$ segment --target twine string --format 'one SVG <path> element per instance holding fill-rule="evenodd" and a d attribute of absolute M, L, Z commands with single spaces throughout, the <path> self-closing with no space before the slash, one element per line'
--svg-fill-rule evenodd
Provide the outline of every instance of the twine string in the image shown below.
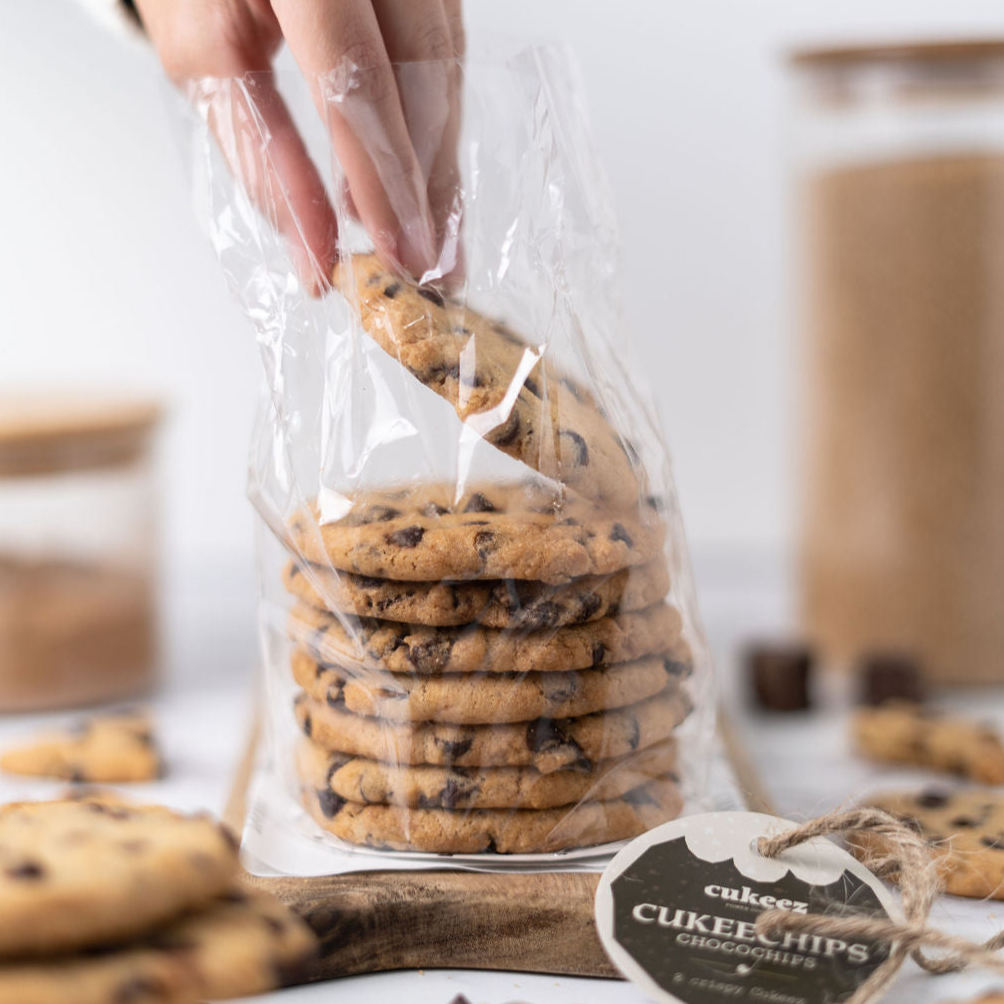
<path fill-rule="evenodd" d="M 909 955 L 928 972 L 937 975 L 956 972 L 973 964 L 1004 973 L 1004 960 L 995 954 L 1004 946 L 1004 930 L 981 944 L 928 928 L 927 923 L 932 905 L 942 888 L 936 865 L 922 836 L 889 813 L 871 807 L 831 813 L 771 838 L 760 838 L 756 847 L 764 857 L 774 858 L 789 849 L 819 836 L 844 833 L 869 834 L 862 842 L 865 865 L 879 878 L 898 876 L 905 922 L 899 923 L 865 913 L 839 916 L 820 914 L 795 914 L 777 909 L 764 912 L 755 922 L 758 932 L 770 935 L 787 932 L 851 938 L 862 938 L 889 946 L 889 955 L 850 996 L 844 1004 L 865 1004 L 880 995 L 891 983 Z M 934 959 L 922 953 L 925 947 L 948 954 Z"/>

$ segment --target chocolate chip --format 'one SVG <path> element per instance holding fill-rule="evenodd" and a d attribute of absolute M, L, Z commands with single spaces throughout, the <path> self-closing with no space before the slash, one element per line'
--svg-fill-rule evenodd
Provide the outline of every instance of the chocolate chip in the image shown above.
<path fill-rule="evenodd" d="M 874 652 L 866 655 L 861 661 L 858 668 L 860 703 L 872 706 L 879 706 L 891 700 L 903 700 L 919 704 L 924 700 L 924 691 L 921 668 L 917 660 L 905 653 L 885 652 Z"/>
<path fill-rule="evenodd" d="M 430 672 L 442 671 L 449 661 L 456 638 L 448 634 L 438 634 L 433 637 L 408 646 L 408 660 L 415 669 Z"/>
<path fill-rule="evenodd" d="M 446 808 L 455 808 L 459 802 L 470 794 L 471 789 L 471 785 L 460 779 L 449 778 L 440 793 L 439 800 L 441 805 Z"/>
<path fill-rule="evenodd" d="M 592 666 L 598 666 L 602 664 L 606 656 L 607 652 L 605 645 L 601 642 L 598 641 L 594 643 L 592 651 Z"/>
<path fill-rule="evenodd" d="M 610 541 L 615 542 L 623 542 L 629 548 L 633 546 L 633 541 L 622 524 L 618 522 L 613 525 L 613 527 L 610 532 L 609 537 Z"/>
<path fill-rule="evenodd" d="M 107 816 L 111 818 L 123 820 L 133 817 L 133 812 L 126 807 L 107 804 L 100 802 L 91 802 L 86 805 L 90 811 Z"/>
<path fill-rule="evenodd" d="M 444 298 L 439 292 L 432 288 L 422 287 L 417 289 L 418 294 L 427 300 L 441 307 L 444 305 Z"/>
<path fill-rule="evenodd" d="M 640 807 L 646 805 L 658 805 L 658 803 L 649 790 L 647 786 L 643 785 L 625 793 L 623 797 L 630 804 L 636 807 Z"/>
<path fill-rule="evenodd" d="M 498 849 L 495 840 L 493 836 L 489 836 L 485 849 L 485 853 L 498 853 Z"/>
<path fill-rule="evenodd" d="M 491 531 L 480 531 L 475 535 L 474 542 L 474 546 L 482 560 L 497 549 L 498 545 L 497 535 Z"/>
<path fill-rule="evenodd" d="M 423 508 L 423 514 L 430 517 L 446 515 L 449 511 L 448 509 L 434 502 L 428 502 Z"/>
<path fill-rule="evenodd" d="M 436 738 L 435 743 L 436 747 L 442 752 L 447 761 L 451 761 L 462 757 L 469 752 L 473 745 L 473 738 L 468 738 L 457 740 L 448 740 Z"/>
<path fill-rule="evenodd" d="M 305 712 L 303 717 L 302 730 L 308 738 L 312 737 L 312 719 L 309 712 Z"/>
<path fill-rule="evenodd" d="M 746 669 L 751 682 L 753 693 L 760 706 L 771 711 L 789 712 L 806 709 L 810 706 L 809 684 L 814 658 L 812 651 L 804 645 L 766 644 L 757 644 L 749 647 L 745 654 Z"/>
<path fill-rule="evenodd" d="M 12 879 L 23 880 L 37 880 L 43 878 L 45 874 L 44 867 L 35 861 L 26 860 L 16 865 L 10 866 L 5 869 L 6 876 Z"/>
<path fill-rule="evenodd" d="M 550 627 L 558 624 L 563 613 L 562 607 L 556 603 L 544 600 L 536 602 L 522 610 L 518 620 L 520 626 L 535 630 Z"/>
<path fill-rule="evenodd" d="M 632 717 L 630 721 L 630 732 L 628 736 L 628 744 L 633 751 L 638 748 L 641 738 L 640 724 L 637 719 Z"/>
<path fill-rule="evenodd" d="M 166 1000 L 169 996 L 168 988 L 159 980 L 148 977 L 133 977 L 118 985 L 114 992 L 112 999 L 115 1004 L 134 1004 L 159 1000 Z"/>
<path fill-rule="evenodd" d="M 447 379 L 459 380 L 460 376 L 460 370 L 459 363 L 455 363 L 450 365 L 444 364 L 439 364 L 428 368 L 416 373 L 425 383 L 432 384 L 441 382 Z"/>
<path fill-rule="evenodd" d="M 579 688 L 575 673 L 547 673 L 546 678 L 549 682 L 545 684 L 547 701 L 554 703 L 563 703 L 575 696 Z"/>
<path fill-rule="evenodd" d="M 389 506 L 377 505 L 368 509 L 364 514 L 362 520 L 363 525 L 375 522 L 385 522 L 399 517 L 403 514 L 399 510 Z"/>
<path fill-rule="evenodd" d="M 980 821 L 971 817 L 963 816 L 958 816 L 951 820 L 949 825 L 955 828 L 974 828 L 980 825 Z"/>
<path fill-rule="evenodd" d="M 280 934 L 284 932 L 286 925 L 278 918 L 265 915 L 260 918 L 268 929 L 277 934 Z"/>
<path fill-rule="evenodd" d="M 529 375 L 524 381 L 524 387 L 533 395 L 539 398 L 541 396 L 538 385 Z"/>
<path fill-rule="evenodd" d="M 345 702 L 344 688 L 342 682 L 339 681 L 328 686 L 325 695 L 326 704 L 334 708 L 338 708 L 343 706 Z"/>
<path fill-rule="evenodd" d="M 1004 834 L 1000 834 L 994 836 L 988 835 L 981 837 L 981 844 L 989 849 L 1004 850 Z"/>
<path fill-rule="evenodd" d="M 919 794 L 916 798 L 916 804 L 924 808 L 940 808 L 946 806 L 950 800 L 950 795 L 948 792 L 932 789 L 928 789 Z"/>
<path fill-rule="evenodd" d="M 496 508 L 486 496 L 482 493 L 476 491 L 471 497 L 464 508 L 463 512 L 495 512 Z"/>
<path fill-rule="evenodd" d="M 564 727 L 559 724 L 561 720 L 542 718 L 528 723 L 526 737 L 528 748 L 534 753 L 548 752 L 567 749 L 572 752 L 577 751 L 581 755 L 581 747 L 564 732 Z"/>
<path fill-rule="evenodd" d="M 518 412 L 512 411 L 505 422 L 492 431 L 488 438 L 490 442 L 497 446 L 503 446 L 508 445 L 515 441 L 519 434 L 521 429 L 521 424 Z"/>
<path fill-rule="evenodd" d="M 577 400 L 582 400 L 582 394 L 581 389 L 568 378 L 561 378 L 560 382 L 572 395 Z"/>
<path fill-rule="evenodd" d="M 384 290 L 384 296 L 390 299 L 393 299 L 401 289 L 401 283 L 395 282 L 387 286 Z"/>
<path fill-rule="evenodd" d="M 603 601 L 600 596 L 595 593 L 588 593 L 579 598 L 579 612 L 577 616 L 577 620 L 582 621 L 589 621 L 600 610 Z"/>
<path fill-rule="evenodd" d="M 322 813 L 328 818 L 333 818 L 344 806 L 347 800 L 341 797 L 329 789 L 317 789 L 317 796 Z"/>
<path fill-rule="evenodd" d="M 692 668 L 688 663 L 682 662 L 671 657 L 666 657 L 663 661 L 664 667 L 667 674 L 671 679 L 678 680 L 689 676 Z"/>
<path fill-rule="evenodd" d="M 412 548 L 418 545 L 423 538 L 425 531 L 422 527 L 415 525 L 397 530 L 387 535 L 385 539 L 389 544 L 400 547 L 408 548 Z"/>
<path fill-rule="evenodd" d="M 576 432 L 569 430 L 562 430 L 559 434 L 559 439 L 566 438 L 570 440 L 575 452 L 575 457 L 572 463 L 580 467 L 589 465 L 589 453 L 587 445 L 583 437 Z"/>
<path fill-rule="evenodd" d="M 485 385 L 485 379 L 475 370 L 472 374 L 469 370 L 465 371 L 461 370 L 459 375 L 460 381 L 464 386 L 469 387 L 478 388 Z"/>

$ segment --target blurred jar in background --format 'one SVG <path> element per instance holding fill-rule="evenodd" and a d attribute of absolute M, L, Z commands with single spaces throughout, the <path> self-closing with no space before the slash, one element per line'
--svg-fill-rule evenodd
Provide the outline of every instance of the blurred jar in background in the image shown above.
<path fill-rule="evenodd" d="M 154 404 L 134 401 L 26 398 L 0 395 L 0 712 L 67 707 L 136 696 L 148 690 L 154 681 L 157 658 L 156 588 L 157 522 L 151 441 L 160 413 Z"/>
<path fill-rule="evenodd" d="M 802 51 L 792 58 L 798 94 L 799 218 L 806 346 L 804 490 L 800 553 L 802 603 L 806 629 L 828 657 L 845 662 L 879 646 L 918 654 L 931 677 L 948 682 L 1004 681 L 1004 41 Z"/>

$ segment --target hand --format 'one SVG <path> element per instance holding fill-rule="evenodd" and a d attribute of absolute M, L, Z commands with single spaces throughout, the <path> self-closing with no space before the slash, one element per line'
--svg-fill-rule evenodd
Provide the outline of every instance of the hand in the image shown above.
<path fill-rule="evenodd" d="M 219 137 L 235 174 L 285 237 L 305 285 L 315 295 L 323 290 L 336 256 L 337 223 L 319 175 L 275 85 L 271 62 L 284 39 L 309 84 L 318 110 L 324 117 L 348 186 L 349 206 L 365 227 L 384 262 L 416 277 L 449 273 L 456 264 L 455 217 L 450 215 L 457 184 L 456 141 L 459 106 L 457 63 L 444 63 L 408 78 L 428 84 L 418 96 L 398 84 L 391 63 L 461 59 L 465 47 L 460 0 L 256 0 L 135 0 L 140 17 L 170 79 L 180 86 L 199 77 L 246 78 L 239 99 L 251 107 L 224 117 L 250 131 L 258 121 L 270 135 L 269 157 L 257 156 L 260 135 Z M 322 75 L 351 63 L 359 89 L 341 106 L 324 100 Z"/>

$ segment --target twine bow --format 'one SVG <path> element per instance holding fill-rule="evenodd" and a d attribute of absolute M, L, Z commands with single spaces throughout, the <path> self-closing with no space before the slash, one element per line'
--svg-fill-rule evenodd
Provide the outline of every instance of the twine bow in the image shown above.
<path fill-rule="evenodd" d="M 817 914 L 795 914 L 779 909 L 763 912 L 756 921 L 757 932 L 770 935 L 791 932 L 846 938 L 861 938 L 890 945 L 890 955 L 848 998 L 844 1004 L 867 1004 L 888 987 L 909 955 L 925 970 L 937 975 L 956 972 L 973 964 L 1004 973 L 1004 960 L 994 953 L 1004 946 L 1004 930 L 980 945 L 927 927 L 931 906 L 942 888 L 938 872 L 924 837 L 888 813 L 872 807 L 828 814 L 775 837 L 759 839 L 757 847 L 762 855 L 772 859 L 791 848 L 819 836 L 852 832 L 867 832 L 880 838 L 877 849 L 868 848 L 864 862 L 878 877 L 898 876 L 905 921 L 901 923 L 868 915 L 833 916 Z M 942 957 L 931 958 L 922 953 L 925 948 L 948 953 Z"/>

